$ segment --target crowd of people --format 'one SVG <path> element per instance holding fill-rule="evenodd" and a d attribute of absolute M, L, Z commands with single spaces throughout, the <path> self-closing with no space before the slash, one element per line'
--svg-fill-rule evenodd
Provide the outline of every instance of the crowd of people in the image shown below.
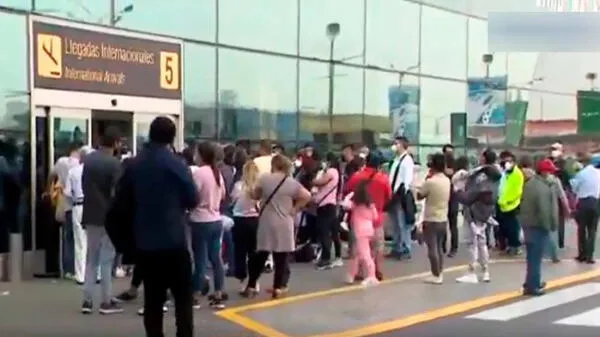
<path fill-rule="evenodd" d="M 558 248 L 564 246 L 564 221 L 573 214 L 578 226 L 579 262 L 593 263 L 600 191 L 600 171 L 590 165 L 590 157 L 585 152 L 578 155 L 580 169 L 573 178 L 566 173 L 559 143 L 549 156 L 536 162 L 526 156 L 518 161 L 511 152 L 482 151 L 478 167 L 470 167 L 467 157 L 455 158 L 451 144 L 427 158 L 428 173 L 422 182 L 415 173 L 418 166 L 409 148 L 409 139 L 396 137 L 392 145 L 393 158 L 386 162 L 381 150 L 347 144 L 340 155 L 328 153 L 322 158 L 314 145 L 306 144 L 297 154 L 288 157 L 281 146 L 262 141 L 256 154 L 252 155 L 247 144 L 221 145 L 208 141 L 190 145 L 179 154 L 173 147 L 176 131 L 174 123 L 167 118 L 158 117 L 151 123 L 148 142 L 138 156 L 119 160 L 119 136 L 115 130 L 107 129 L 98 150 L 74 147 L 55 164 L 56 218 L 73 232 L 72 260 L 64 262 L 84 289 L 81 311 L 88 314 L 94 311 L 94 289 L 99 282 L 102 294 L 98 312 L 107 314 L 123 312 L 121 302 L 137 299 L 139 287 L 144 284 L 144 307 L 140 309 L 148 336 L 163 336 L 162 318 L 170 299 L 174 302 L 178 336 L 193 336 L 193 310 L 200 308 L 204 297 L 211 308 L 224 309 L 229 296 L 224 286 L 226 277 L 235 277 L 242 284 L 238 295 L 249 298 L 260 295 L 260 275 L 273 271 L 273 285 L 267 291 L 273 299 L 288 293 L 291 274 L 290 262 L 314 262 L 318 271 L 344 266 L 343 257 L 349 258 L 345 282 L 374 286 L 384 278 L 383 258 L 411 260 L 414 244 L 423 243 L 427 248 L 432 274 L 424 282 L 438 285 L 443 283 L 444 259 L 455 257 L 459 248 L 459 213 L 464 220 L 461 229 L 470 258 L 469 271 L 456 281 L 468 283 L 490 282 L 489 249 L 495 248 L 510 256 L 520 256 L 522 243 L 526 247 L 527 275 L 523 288 L 526 295 L 542 295 L 545 283 L 541 279 L 541 259 L 547 251 L 555 262 L 559 262 Z M 116 262 L 134 266 L 130 288 L 115 297 L 111 287 Z M 386 256 L 386 226 L 391 230 L 391 249 Z"/>

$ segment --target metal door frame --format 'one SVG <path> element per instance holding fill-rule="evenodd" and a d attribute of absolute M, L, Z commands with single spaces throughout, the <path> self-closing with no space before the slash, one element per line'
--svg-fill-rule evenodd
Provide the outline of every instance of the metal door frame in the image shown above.
<path fill-rule="evenodd" d="M 47 113 L 43 109 L 40 115 L 40 108 L 36 108 L 36 116 L 45 116 L 48 120 L 48 128 L 49 126 L 48 135 L 49 141 L 47 145 L 47 149 L 49 154 L 49 169 L 51 170 L 54 165 L 54 156 L 55 152 L 54 145 L 54 126 L 55 118 L 64 118 L 71 119 L 86 120 L 86 127 L 87 145 L 90 146 L 92 137 L 91 123 L 92 109 L 77 109 L 71 108 L 51 107 Z"/>

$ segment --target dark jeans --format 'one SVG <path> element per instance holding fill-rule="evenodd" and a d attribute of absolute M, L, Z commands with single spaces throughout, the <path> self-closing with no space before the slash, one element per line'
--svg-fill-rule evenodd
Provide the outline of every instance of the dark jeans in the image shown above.
<path fill-rule="evenodd" d="M 563 248 L 565 247 L 565 227 L 566 217 L 565 212 L 562 207 L 559 207 L 559 217 L 558 236 L 558 247 L 562 249 Z"/>
<path fill-rule="evenodd" d="M 140 266 L 143 274 L 144 290 L 144 324 L 147 337 L 164 337 L 163 328 L 163 306 L 169 289 L 175 304 L 176 332 L 176 337 L 193 337 L 193 317 L 192 300 L 193 296 L 191 280 L 192 275 L 190 254 L 187 249 L 146 252 L 140 253 L 139 263 L 136 267 Z"/>
<path fill-rule="evenodd" d="M 273 284 L 273 289 L 282 289 L 287 288 L 291 272 L 289 264 L 290 253 L 286 252 L 273 252 L 274 271 Z M 270 252 L 261 251 L 256 253 L 249 263 L 249 274 L 248 287 L 255 289 L 258 280 L 263 272 L 265 264 Z"/>
<path fill-rule="evenodd" d="M 459 238 L 458 225 L 457 223 L 458 219 L 458 213 L 450 213 L 448 216 L 449 227 L 450 235 L 450 247 L 449 251 L 455 253 L 458 249 Z M 447 244 L 447 234 L 444 238 L 443 248 L 445 248 L 446 250 Z"/>
<path fill-rule="evenodd" d="M 443 248 L 444 240 L 447 230 L 448 222 L 423 222 L 423 230 L 424 240 L 427 246 L 429 262 L 432 274 L 437 277 L 443 272 L 443 261 L 444 255 Z"/>
<path fill-rule="evenodd" d="M 63 276 L 68 273 L 72 275 L 75 273 L 74 267 L 75 263 L 75 257 L 74 238 L 72 216 L 72 211 L 68 210 L 65 214 L 65 222 L 62 226 L 62 245 L 61 249 L 62 255 L 62 270 Z"/>
<path fill-rule="evenodd" d="M 201 223 L 195 222 L 190 222 L 191 232 L 191 239 L 194 262 L 194 271 L 192 281 L 194 291 L 198 292 L 205 287 L 206 277 L 206 264 L 207 260 L 211 263 L 213 271 L 214 287 L 214 291 L 222 291 L 224 283 L 224 273 L 223 262 L 221 256 L 221 239 L 223 232 L 223 226 L 221 221 Z"/>
<path fill-rule="evenodd" d="M 525 227 L 524 231 L 526 250 L 526 277 L 524 285 L 524 288 L 528 290 L 538 290 L 541 286 L 541 269 L 543 256 L 548 244 L 550 232 L 545 229 L 538 227 Z"/>
<path fill-rule="evenodd" d="M 598 215 L 597 206 L 598 200 L 595 198 L 585 198 L 578 200 L 575 218 L 578 225 L 577 235 L 578 241 L 578 257 L 582 259 L 593 259 L 595 248 L 595 244 L 598 222 Z"/>
<path fill-rule="evenodd" d="M 258 217 L 234 217 L 234 226 L 232 229 L 233 243 L 235 246 L 235 272 L 234 274 L 235 278 L 241 281 L 245 280 L 248 276 L 248 269 L 249 261 L 251 261 L 256 253 L 256 246 L 258 222 Z"/>
<path fill-rule="evenodd" d="M 506 212 L 498 212 L 496 219 L 499 224 L 499 233 L 502 240 L 505 240 L 506 246 L 504 247 L 511 248 L 519 248 L 521 244 L 519 239 L 520 233 L 520 225 L 517 218 L 518 209 L 517 209 Z"/>
<path fill-rule="evenodd" d="M 331 261 L 331 247 L 333 242 L 336 258 L 341 258 L 341 245 L 340 232 L 337 213 L 337 205 L 329 204 L 319 207 L 317 210 L 317 228 L 319 235 L 319 242 L 322 248 L 321 261 Z"/>

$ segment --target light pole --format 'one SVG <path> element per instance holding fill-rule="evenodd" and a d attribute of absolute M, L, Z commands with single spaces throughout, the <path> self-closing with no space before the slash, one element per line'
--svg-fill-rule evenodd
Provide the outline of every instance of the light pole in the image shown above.
<path fill-rule="evenodd" d="M 111 26 L 116 26 L 116 24 L 122 20 L 124 14 L 132 12 L 134 8 L 134 5 L 132 4 L 127 5 L 117 12 L 116 9 L 116 0 L 111 0 L 110 5 L 110 19 L 109 21 Z"/>
<path fill-rule="evenodd" d="M 590 83 L 590 90 L 593 91 L 596 89 L 595 85 L 595 81 L 597 78 L 597 74 L 593 72 L 590 72 L 586 74 L 586 78 Z"/>
<path fill-rule="evenodd" d="M 328 138 L 328 148 L 331 149 L 333 144 L 333 120 L 334 98 L 334 79 L 335 73 L 334 66 L 334 48 L 335 40 L 340 33 L 340 23 L 329 23 L 326 27 L 326 35 L 330 41 L 329 69 L 329 81 L 328 104 L 328 119 L 329 123 Z"/>
<path fill-rule="evenodd" d="M 406 74 L 406 73 L 419 68 L 420 67 L 420 63 L 417 63 L 417 64 L 406 68 L 398 73 L 398 85 L 400 89 L 402 87 L 403 79 Z M 392 64 L 391 63 L 390 68 L 395 69 L 394 65 Z"/>

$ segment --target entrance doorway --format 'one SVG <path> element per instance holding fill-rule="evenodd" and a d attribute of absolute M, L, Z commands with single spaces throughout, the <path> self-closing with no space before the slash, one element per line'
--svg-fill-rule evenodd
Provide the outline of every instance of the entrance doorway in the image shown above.
<path fill-rule="evenodd" d="M 91 110 L 91 129 L 92 131 L 91 144 L 94 149 L 99 148 L 102 138 L 109 127 L 117 128 L 120 134 L 124 152 L 134 152 L 133 147 L 133 112 L 123 111 Z"/>

